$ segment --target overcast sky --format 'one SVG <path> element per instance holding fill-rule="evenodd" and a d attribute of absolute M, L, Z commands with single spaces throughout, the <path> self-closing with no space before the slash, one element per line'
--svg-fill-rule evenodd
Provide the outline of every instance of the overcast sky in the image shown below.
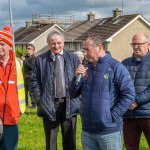
<path fill-rule="evenodd" d="M 87 17 L 87 13 L 92 12 L 96 14 L 96 18 L 111 17 L 113 14 L 112 10 L 116 9 L 117 8 L 122 9 L 122 5 L 123 7 L 123 15 L 132 14 L 140 14 L 149 21 L 150 21 L 150 0 L 4 0 L 0 0 L 0 22 L 1 20 L 0 27 L 0 31 L 4 25 L 10 25 L 10 24 L 9 1 L 11 1 L 12 14 L 14 26 L 14 30 L 24 26 L 26 21 L 31 21 L 32 15 L 37 14 L 45 14 L 70 15 L 74 15 L 81 20 L 82 19 L 86 19 Z"/>

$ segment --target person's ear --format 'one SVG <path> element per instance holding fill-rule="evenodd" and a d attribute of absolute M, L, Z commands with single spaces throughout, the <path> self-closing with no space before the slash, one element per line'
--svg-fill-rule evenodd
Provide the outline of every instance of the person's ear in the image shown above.
<path fill-rule="evenodd" d="M 99 51 L 100 53 L 103 49 L 103 45 L 101 44 L 98 45 L 99 49 Z"/>

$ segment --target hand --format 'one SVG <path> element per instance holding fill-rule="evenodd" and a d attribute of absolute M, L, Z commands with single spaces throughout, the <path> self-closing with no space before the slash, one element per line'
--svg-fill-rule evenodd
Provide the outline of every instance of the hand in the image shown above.
<path fill-rule="evenodd" d="M 22 56 L 20 57 L 23 62 L 25 59 L 25 58 L 26 57 Z"/>
<path fill-rule="evenodd" d="M 136 102 L 134 102 L 130 105 L 129 110 L 133 110 L 134 109 L 138 106 Z"/>
<path fill-rule="evenodd" d="M 76 76 L 78 76 L 80 74 L 84 75 L 83 76 L 83 78 L 86 74 L 86 72 L 88 68 L 83 65 L 84 64 L 79 64 L 79 65 L 76 71 Z"/>

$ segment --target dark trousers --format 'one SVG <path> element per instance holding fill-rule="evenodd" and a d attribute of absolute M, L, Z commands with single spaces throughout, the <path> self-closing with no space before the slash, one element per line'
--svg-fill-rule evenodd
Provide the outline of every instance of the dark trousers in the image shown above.
<path fill-rule="evenodd" d="M 17 149 L 18 139 L 18 126 L 16 125 L 4 125 L 3 130 L 3 136 L 1 141 L 0 142 L 0 150 L 15 150 Z"/>
<path fill-rule="evenodd" d="M 126 149 L 127 150 L 139 150 L 139 146 L 141 137 L 142 132 L 143 133 L 148 143 L 148 144 L 150 148 L 150 119 L 124 119 L 123 133 L 124 137 L 124 142 Z"/>
<path fill-rule="evenodd" d="M 32 94 L 30 88 L 30 78 L 24 78 L 25 92 L 26 107 L 27 106 L 29 105 L 29 94 L 31 99 L 31 104 L 35 106 L 35 105 Z"/>
<path fill-rule="evenodd" d="M 45 134 L 46 140 L 46 150 L 57 150 L 57 138 L 59 127 L 60 124 L 61 128 L 62 140 L 63 150 L 76 150 L 76 122 L 77 117 L 75 116 L 69 119 L 66 119 L 66 106 L 65 102 L 59 104 L 56 113 L 56 121 L 51 121 L 47 119 L 43 118 L 43 122 Z"/>

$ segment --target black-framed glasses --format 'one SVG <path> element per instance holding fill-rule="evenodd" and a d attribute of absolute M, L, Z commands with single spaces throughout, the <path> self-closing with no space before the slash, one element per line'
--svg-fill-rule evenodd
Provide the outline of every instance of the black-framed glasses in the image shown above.
<path fill-rule="evenodd" d="M 135 47 L 136 46 L 141 46 L 149 42 L 144 42 L 142 43 L 131 43 L 131 46 Z"/>

